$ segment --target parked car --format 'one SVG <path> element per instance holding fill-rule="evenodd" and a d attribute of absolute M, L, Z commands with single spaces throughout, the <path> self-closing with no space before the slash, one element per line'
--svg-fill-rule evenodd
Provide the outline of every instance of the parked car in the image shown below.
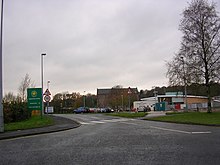
<path fill-rule="evenodd" d="M 114 110 L 110 108 L 106 108 L 106 113 L 110 113 L 115 111 Z"/>
<path fill-rule="evenodd" d="M 114 110 L 110 108 L 101 108 L 100 111 L 102 113 L 107 113 L 114 112 Z"/>
<path fill-rule="evenodd" d="M 101 108 L 96 108 L 96 112 L 99 113 L 101 112 Z"/>
<path fill-rule="evenodd" d="M 106 111 L 106 109 L 104 108 L 100 108 L 100 111 L 98 112 L 105 113 Z"/>
<path fill-rule="evenodd" d="M 89 112 L 89 108 L 85 107 L 80 107 L 76 109 L 72 112 L 77 113 L 88 113 Z"/>
<path fill-rule="evenodd" d="M 89 112 L 91 113 L 95 113 L 96 111 L 96 109 L 94 108 L 89 108 Z"/>

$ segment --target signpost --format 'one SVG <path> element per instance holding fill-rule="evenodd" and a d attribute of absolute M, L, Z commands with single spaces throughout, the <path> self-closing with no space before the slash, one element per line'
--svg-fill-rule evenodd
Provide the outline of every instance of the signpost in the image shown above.
<path fill-rule="evenodd" d="M 48 107 L 46 111 L 47 114 L 51 114 L 54 113 L 54 110 L 52 106 L 50 107 Z"/>
<path fill-rule="evenodd" d="M 50 93 L 49 89 L 46 89 L 46 90 L 43 95 L 44 95 L 48 96 L 52 94 Z"/>
<path fill-rule="evenodd" d="M 44 95 L 44 100 L 47 104 L 47 108 L 46 111 L 48 115 L 49 110 L 48 112 L 49 103 L 51 99 L 50 95 L 52 94 L 50 93 L 49 89 L 46 89 L 46 90 L 43 95 Z"/>
<path fill-rule="evenodd" d="M 44 95 L 44 100 L 45 102 L 49 102 L 51 99 L 51 97 L 47 95 L 45 97 Z"/>
<path fill-rule="evenodd" d="M 28 88 L 27 91 L 28 107 L 28 109 L 32 111 L 33 110 L 37 110 L 41 111 L 42 109 L 42 89 L 40 88 Z"/>

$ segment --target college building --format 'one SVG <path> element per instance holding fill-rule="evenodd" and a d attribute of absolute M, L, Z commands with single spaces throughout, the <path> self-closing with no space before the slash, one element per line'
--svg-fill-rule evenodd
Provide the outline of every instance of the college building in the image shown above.
<path fill-rule="evenodd" d="M 170 110 L 178 110 L 185 109 L 187 103 L 187 108 L 190 109 L 202 109 L 207 108 L 208 104 L 208 97 L 202 96 L 197 96 L 189 95 L 185 96 L 182 92 L 168 92 L 164 95 L 158 95 L 154 97 L 142 98 L 141 101 L 138 101 L 134 102 L 134 108 L 138 109 L 141 111 L 144 107 L 148 107 L 147 106 L 151 108 L 151 110 L 161 111 Z"/>

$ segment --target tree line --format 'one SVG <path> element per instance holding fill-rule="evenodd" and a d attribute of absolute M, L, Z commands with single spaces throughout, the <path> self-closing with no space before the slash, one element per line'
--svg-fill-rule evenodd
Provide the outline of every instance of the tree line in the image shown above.
<path fill-rule="evenodd" d="M 52 100 L 50 103 L 50 105 L 54 107 L 55 114 L 56 113 L 72 113 L 73 111 L 73 109 L 84 106 L 84 103 L 86 107 L 96 107 L 97 105 L 97 96 L 93 94 L 87 93 L 89 94 L 83 95 L 82 95 L 78 92 L 71 92 L 73 93 L 65 92 L 61 92 L 63 93 L 58 93 L 54 95 Z"/>
<path fill-rule="evenodd" d="M 172 86 L 164 87 L 166 86 L 160 87 L 156 87 L 150 90 L 140 90 L 139 94 L 140 96 L 140 98 L 153 97 L 155 96 L 155 92 L 157 96 L 158 95 L 165 95 L 167 91 L 168 92 L 183 92 L 184 95 L 184 86 L 182 85 L 175 85 L 177 86 Z M 207 96 L 207 88 L 205 84 L 201 84 L 193 83 L 188 86 L 187 87 L 187 95 L 203 96 Z M 216 96 L 220 96 L 220 84 L 218 83 L 211 83 L 210 86 L 211 90 L 210 95 L 212 97 Z"/>

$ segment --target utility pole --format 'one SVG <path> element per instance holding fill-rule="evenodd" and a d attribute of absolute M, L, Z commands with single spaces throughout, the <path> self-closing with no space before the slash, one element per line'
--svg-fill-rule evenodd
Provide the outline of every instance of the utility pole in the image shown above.
<path fill-rule="evenodd" d="M 3 0 L 2 0 L 1 5 L 1 29 L 0 36 L 1 34 L 0 39 L 0 132 L 4 132 L 4 123 L 3 108 L 2 99 L 3 101 L 3 82 L 2 84 L 3 80 L 2 75 L 3 70 L 2 63 L 2 51 L 3 45 L 2 47 L 3 43 Z"/>
<path fill-rule="evenodd" d="M 184 89 L 185 93 L 184 91 L 185 97 L 185 110 L 188 111 L 187 98 L 187 94 L 186 81 L 186 77 L 185 68 L 185 64 L 184 57 L 180 56 L 182 57 L 180 57 L 183 63 L 184 79 Z"/>
<path fill-rule="evenodd" d="M 124 109 L 124 102 L 123 93 L 121 96 L 121 102 L 122 112 Z"/>
<path fill-rule="evenodd" d="M 87 91 L 84 91 L 83 101 L 84 109 L 86 106 L 86 97 L 85 92 Z"/>
<path fill-rule="evenodd" d="M 130 86 L 128 89 L 129 104 L 129 111 L 131 111 L 131 96 L 132 92 Z"/>
<path fill-rule="evenodd" d="M 44 65 L 43 61 L 43 57 L 46 56 L 46 53 L 42 53 L 41 56 L 41 81 L 42 95 L 41 94 L 42 98 L 42 104 L 41 115 L 41 119 L 43 117 L 44 113 L 44 107 L 43 94 L 44 90 L 43 92 L 43 85 L 44 79 L 43 81 L 44 75 L 44 70 L 43 65 Z"/>

